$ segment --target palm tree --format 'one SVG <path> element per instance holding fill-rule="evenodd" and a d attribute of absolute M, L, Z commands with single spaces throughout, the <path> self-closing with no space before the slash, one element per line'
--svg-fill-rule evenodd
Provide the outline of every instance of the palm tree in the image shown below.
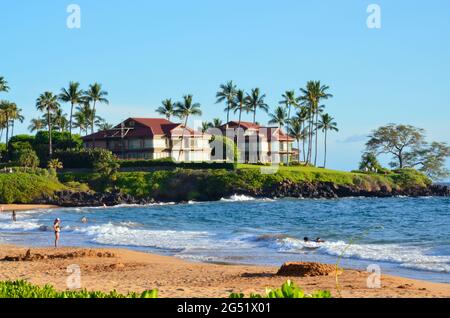
<path fill-rule="evenodd" d="M 302 139 L 303 141 L 306 136 L 305 132 L 302 127 L 303 127 L 303 125 L 301 121 L 298 117 L 294 117 L 296 118 L 291 119 L 290 129 L 289 130 L 289 134 L 296 139 L 298 146 L 299 155 L 298 156 L 298 160 L 299 164 L 301 161 L 301 157 L 300 142 Z"/>
<path fill-rule="evenodd" d="M 209 129 L 212 127 L 212 124 L 208 122 L 204 121 L 203 123 L 202 121 L 202 125 L 201 129 L 202 133 L 206 133 L 208 130 Z"/>
<path fill-rule="evenodd" d="M 287 120 L 287 116 L 286 109 L 283 107 L 278 106 L 275 110 L 273 114 L 270 114 L 270 119 L 269 124 L 275 124 L 281 129 L 285 124 Z"/>
<path fill-rule="evenodd" d="M 312 162 L 312 140 L 314 133 L 315 128 L 315 152 L 314 165 L 318 164 L 317 163 L 317 158 L 318 126 L 317 128 L 319 114 L 321 110 L 320 104 L 321 100 L 325 100 L 334 96 L 326 92 L 329 90 L 329 86 L 325 85 L 322 85 L 320 81 L 308 81 L 306 87 L 300 89 L 303 95 L 299 98 L 305 103 L 304 105 L 308 107 L 308 115 L 309 119 L 308 132 L 309 134 L 308 139 L 308 150 L 307 163 Z"/>
<path fill-rule="evenodd" d="M 66 117 L 66 114 L 63 113 L 63 109 L 61 107 L 57 107 L 59 108 L 55 109 L 53 114 L 51 117 L 52 123 L 54 123 L 54 128 L 61 132 L 65 131 L 69 124 L 69 123 Z M 46 120 L 44 117 L 44 122 L 46 122 Z"/>
<path fill-rule="evenodd" d="M 327 157 L 327 132 L 330 131 L 334 131 L 338 132 L 337 123 L 333 121 L 335 119 L 328 114 L 322 114 L 321 117 L 320 121 L 318 123 L 318 129 L 321 129 L 324 133 L 324 144 L 325 148 L 324 157 L 324 168 L 326 167 Z"/>
<path fill-rule="evenodd" d="M 53 112 L 57 110 L 60 106 L 58 102 L 58 97 L 52 93 L 50 92 L 44 92 L 44 93 L 40 95 L 36 102 L 36 106 L 37 110 L 48 113 L 47 114 L 47 121 L 49 136 L 49 157 L 52 158 L 53 151 L 52 146 L 52 120 L 51 116 Z"/>
<path fill-rule="evenodd" d="M 30 125 L 28 126 L 28 130 L 31 132 L 39 131 L 43 129 L 45 126 L 45 125 L 42 119 L 39 118 L 35 119 L 37 118 L 30 120 Z"/>
<path fill-rule="evenodd" d="M 78 128 L 79 130 L 79 134 L 82 135 L 82 132 L 85 131 L 86 136 L 88 127 L 87 120 L 85 113 L 81 111 L 77 111 L 74 115 L 74 128 Z"/>
<path fill-rule="evenodd" d="M 212 128 L 221 128 L 219 127 L 223 126 L 223 124 L 222 120 L 218 118 L 214 118 L 212 122 L 210 124 Z"/>
<path fill-rule="evenodd" d="M 308 135 L 306 125 L 305 125 L 308 120 L 308 108 L 304 106 L 300 106 L 300 110 L 297 113 L 294 119 L 300 123 L 300 128 L 304 136 L 302 139 L 302 146 L 304 162 L 306 162 L 306 161 L 305 140 Z"/>
<path fill-rule="evenodd" d="M 24 117 L 22 114 L 22 109 L 18 108 L 16 104 L 14 102 L 11 106 L 11 115 L 10 119 L 11 123 L 11 138 L 14 134 L 14 125 L 16 120 L 17 120 L 22 123 L 23 123 L 24 119 Z"/>
<path fill-rule="evenodd" d="M 278 103 L 281 105 L 285 105 L 288 111 L 287 114 L 287 119 L 286 121 L 287 127 L 286 131 L 289 132 L 290 129 L 289 124 L 290 126 L 291 114 L 291 107 L 294 106 L 298 106 L 297 99 L 295 96 L 295 91 L 291 90 L 293 91 L 287 91 L 282 95 L 283 99 L 283 100 Z M 289 165 L 289 152 L 290 154 L 289 145 L 289 134 L 286 134 L 287 154 L 287 165 Z"/>
<path fill-rule="evenodd" d="M 9 87 L 7 82 L 3 76 L 0 76 L 0 92 L 7 92 L 9 91 Z"/>
<path fill-rule="evenodd" d="M 237 93 L 237 89 L 235 85 L 234 86 L 233 81 L 229 81 L 228 83 L 220 85 L 220 90 L 216 95 L 217 100 L 216 103 L 220 103 L 224 101 L 226 101 L 227 106 L 225 110 L 227 114 L 227 126 L 230 120 L 230 111 L 231 111 L 233 107 L 234 98 L 235 98 Z"/>
<path fill-rule="evenodd" d="M 253 113 L 253 123 L 257 124 L 256 123 L 256 115 L 257 109 L 261 109 L 267 113 L 269 109 L 269 107 L 265 102 L 266 95 L 264 94 L 261 95 L 259 87 L 251 90 L 251 94 L 247 94 L 246 103 L 246 107 L 247 107 L 249 111 Z"/>
<path fill-rule="evenodd" d="M 188 121 L 190 116 L 201 116 L 202 112 L 200 108 L 202 106 L 198 103 L 193 103 L 193 95 L 185 95 L 182 102 L 177 102 L 175 105 L 175 112 L 176 116 L 183 120 L 184 118 L 184 124 L 183 131 L 181 139 L 181 148 L 179 152 L 179 156 L 178 161 L 180 160 L 181 154 L 184 150 L 184 136 Z"/>
<path fill-rule="evenodd" d="M 239 112 L 239 116 L 238 127 L 239 129 L 242 119 L 242 114 L 243 110 L 245 110 L 246 101 L 245 92 L 242 90 L 238 90 L 234 99 L 232 108 L 233 108 L 235 113 L 238 112 Z"/>
<path fill-rule="evenodd" d="M 98 123 L 97 126 L 100 131 L 102 131 L 109 130 L 113 128 L 113 125 L 107 122 L 106 121 L 105 119 L 101 118 Z"/>
<path fill-rule="evenodd" d="M 59 95 L 59 99 L 61 102 L 70 103 L 71 105 L 69 123 L 69 127 L 70 139 L 72 136 L 73 116 L 73 112 L 74 106 L 81 103 L 84 97 L 84 93 L 80 88 L 80 84 L 77 82 L 71 82 L 69 83 L 69 87 L 68 89 L 64 88 L 61 89 L 61 93 Z"/>
<path fill-rule="evenodd" d="M 96 104 L 98 103 L 102 103 L 108 105 L 109 105 L 109 100 L 105 97 L 108 96 L 108 92 L 102 90 L 102 85 L 97 83 L 93 83 L 95 84 L 90 85 L 88 91 L 85 92 L 87 102 L 92 103 L 91 126 L 91 131 L 92 135 L 94 132 L 94 124 L 93 124 L 95 121 L 94 117 L 96 112 Z M 94 142 L 94 149 L 95 147 L 95 139 Z"/>
<path fill-rule="evenodd" d="M 0 101 L 0 111 L 2 114 L 2 123 L 3 121 L 2 127 L 6 128 L 6 139 L 5 143 L 8 144 L 9 138 L 9 129 L 11 122 L 11 118 L 15 115 L 13 114 L 14 108 L 17 106 L 13 103 L 5 100 L 1 100 L 3 101 Z"/>
<path fill-rule="evenodd" d="M 162 101 L 162 106 L 161 106 L 155 111 L 159 114 L 165 116 L 170 122 L 171 116 L 173 116 L 175 111 L 173 103 L 171 99 L 164 99 L 166 100 Z"/>

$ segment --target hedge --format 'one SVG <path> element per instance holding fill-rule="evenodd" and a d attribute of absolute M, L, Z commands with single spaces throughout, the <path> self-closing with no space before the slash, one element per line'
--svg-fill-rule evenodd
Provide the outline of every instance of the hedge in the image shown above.
<path fill-rule="evenodd" d="M 162 159 L 160 160 L 119 160 L 120 168 L 150 168 L 165 167 L 169 168 L 196 169 L 215 169 L 236 170 L 237 164 L 230 162 L 175 162 L 170 159 Z"/>

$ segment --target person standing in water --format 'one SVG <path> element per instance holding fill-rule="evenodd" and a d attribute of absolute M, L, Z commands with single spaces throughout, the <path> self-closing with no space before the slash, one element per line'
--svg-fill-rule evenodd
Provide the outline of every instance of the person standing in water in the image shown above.
<path fill-rule="evenodd" d="M 16 213 L 14 209 L 12 212 L 12 221 L 15 222 L 17 221 Z"/>
<path fill-rule="evenodd" d="M 55 248 L 58 248 L 58 245 L 60 237 L 60 232 L 61 230 L 60 225 L 61 221 L 58 217 L 57 219 L 55 219 L 53 227 L 55 234 Z"/>

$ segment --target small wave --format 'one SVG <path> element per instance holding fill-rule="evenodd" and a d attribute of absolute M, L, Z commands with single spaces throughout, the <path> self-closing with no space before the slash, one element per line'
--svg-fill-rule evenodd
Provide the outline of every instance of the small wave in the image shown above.
<path fill-rule="evenodd" d="M 255 198 L 248 196 L 244 195 L 240 195 L 234 194 L 236 195 L 233 195 L 229 198 L 222 198 L 221 201 L 228 202 L 239 202 L 252 201 L 256 200 Z"/>
<path fill-rule="evenodd" d="M 37 223 L 38 222 L 30 221 L 18 221 L 14 222 L 10 221 L 11 222 L 1 222 L 0 225 L 0 230 L 17 230 L 30 231 L 39 229 L 42 225 Z"/>
<path fill-rule="evenodd" d="M 314 243 L 306 243 L 301 240 L 292 238 L 286 238 L 276 241 L 280 252 L 300 253 L 309 248 L 317 250 L 319 252 L 334 256 L 342 256 L 345 258 L 350 258 L 373 261 L 387 262 L 399 264 L 399 266 L 405 268 L 438 272 L 450 272 L 450 256 L 439 256 L 427 255 L 427 250 L 419 247 L 411 247 L 394 244 L 354 244 L 349 246 L 347 243 L 340 241 L 336 242 Z"/>

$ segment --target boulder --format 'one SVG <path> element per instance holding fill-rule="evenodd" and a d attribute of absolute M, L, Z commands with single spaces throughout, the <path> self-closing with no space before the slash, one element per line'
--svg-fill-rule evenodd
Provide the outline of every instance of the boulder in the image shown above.
<path fill-rule="evenodd" d="M 336 274 L 336 265 L 331 265 L 318 263 L 298 262 L 293 262 L 289 263 L 284 263 L 277 273 L 278 276 L 301 277 L 306 277 L 325 276 L 332 275 Z M 341 274 L 343 272 L 340 270 L 338 270 L 338 274 Z"/>

